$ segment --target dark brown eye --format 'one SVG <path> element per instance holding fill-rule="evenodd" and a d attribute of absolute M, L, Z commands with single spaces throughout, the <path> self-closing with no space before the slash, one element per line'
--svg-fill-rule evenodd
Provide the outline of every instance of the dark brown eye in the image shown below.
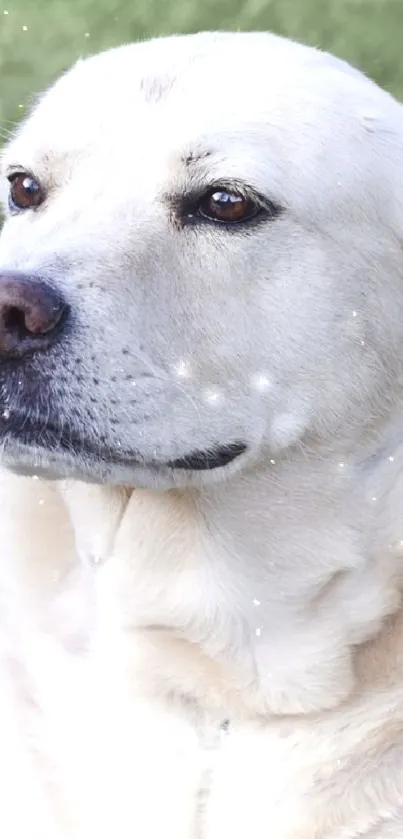
<path fill-rule="evenodd" d="M 9 198 L 10 210 L 24 210 L 38 207 L 44 201 L 44 194 L 39 182 L 27 173 L 17 173 L 9 176 L 10 185 Z"/>
<path fill-rule="evenodd" d="M 258 214 L 259 208 L 255 202 L 241 194 L 237 192 L 215 189 L 204 196 L 199 206 L 199 215 L 210 220 L 230 224 L 246 221 L 252 218 Z"/>

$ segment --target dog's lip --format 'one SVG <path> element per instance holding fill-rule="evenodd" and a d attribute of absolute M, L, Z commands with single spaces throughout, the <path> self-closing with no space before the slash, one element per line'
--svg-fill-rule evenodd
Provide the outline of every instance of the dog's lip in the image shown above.
<path fill-rule="evenodd" d="M 220 468 L 230 463 L 237 457 L 246 451 L 246 444 L 239 442 L 235 442 L 225 445 L 217 446 L 209 450 L 196 450 L 183 457 L 167 462 L 166 467 L 191 471 L 199 471 L 210 470 Z"/>
<path fill-rule="evenodd" d="M 102 447 L 98 443 L 84 438 L 76 431 L 58 426 L 50 421 L 34 422 L 28 417 L 20 414 L 5 411 L 0 422 L 0 438 L 11 440 L 28 447 L 38 447 L 51 453 L 64 453 L 72 457 L 88 456 L 106 463 L 114 462 L 129 465 L 136 465 L 154 470 L 164 469 L 191 472 L 211 471 L 226 466 L 247 450 L 247 445 L 239 441 L 226 444 L 218 444 L 205 450 L 195 450 L 181 457 L 166 461 L 148 461 L 139 454 L 135 454 L 111 447 Z"/>
<path fill-rule="evenodd" d="M 0 423 L 0 438 L 7 443 L 11 441 L 29 448 L 39 448 L 50 453 L 64 453 L 71 457 L 75 455 L 85 455 L 107 461 L 111 451 L 104 450 L 95 442 L 85 439 L 77 432 L 60 427 L 48 421 L 42 421 L 33 422 L 30 418 L 18 413 L 7 413 L 7 418 Z"/>

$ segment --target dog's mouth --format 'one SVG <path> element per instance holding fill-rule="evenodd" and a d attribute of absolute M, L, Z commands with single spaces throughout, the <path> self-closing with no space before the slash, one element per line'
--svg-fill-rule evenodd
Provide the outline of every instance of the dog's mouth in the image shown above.
<path fill-rule="evenodd" d="M 142 456 L 140 452 L 125 451 L 112 445 L 108 446 L 97 441 L 88 439 L 67 425 L 59 427 L 48 420 L 46 422 L 34 421 L 28 416 L 22 416 L 4 411 L 0 419 L 0 441 L 5 452 L 13 448 L 13 443 L 27 451 L 47 453 L 52 457 L 66 457 L 71 461 L 75 459 L 82 461 L 96 461 L 106 465 L 111 464 L 143 469 L 191 472 L 213 471 L 225 467 L 247 450 L 246 444 L 238 441 L 223 445 L 215 445 L 206 450 L 196 450 L 177 458 L 169 460 L 148 460 Z"/>
<path fill-rule="evenodd" d="M 173 469 L 179 469 L 193 471 L 214 470 L 227 465 L 240 455 L 246 450 L 246 445 L 240 442 L 237 442 L 223 446 L 218 446 L 206 451 L 195 451 L 183 457 L 167 462 L 166 466 Z"/>

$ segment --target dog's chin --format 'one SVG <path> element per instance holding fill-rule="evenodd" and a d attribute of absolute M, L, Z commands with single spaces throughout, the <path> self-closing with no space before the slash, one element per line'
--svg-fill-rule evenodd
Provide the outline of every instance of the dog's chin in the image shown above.
<path fill-rule="evenodd" d="M 161 490 L 209 485 L 223 480 L 239 469 L 247 448 L 245 444 L 239 442 L 216 446 L 204 451 L 193 451 L 175 459 L 150 462 L 141 457 L 140 453 L 124 453 L 111 447 L 100 451 L 95 444 L 86 443 L 73 436 L 66 438 L 43 427 L 39 433 L 25 428 L 18 431 L 9 427 L 0 438 L 0 463 L 8 470 L 23 476 L 35 476 L 48 480 L 78 480 L 90 483 L 107 484 Z"/>

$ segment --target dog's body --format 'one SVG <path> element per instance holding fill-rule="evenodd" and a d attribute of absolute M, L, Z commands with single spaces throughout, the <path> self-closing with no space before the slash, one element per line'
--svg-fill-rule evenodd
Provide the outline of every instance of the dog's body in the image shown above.
<path fill-rule="evenodd" d="M 140 833 L 145 837 L 242 836 L 246 831 L 265 838 L 269 826 L 278 836 L 306 839 L 311 836 L 355 836 L 399 837 L 402 826 L 400 765 L 403 759 L 402 620 L 396 618 L 376 641 L 357 653 L 354 661 L 357 684 L 349 700 L 331 712 L 294 716 L 258 718 L 232 689 L 233 677 L 185 642 L 171 640 L 169 633 L 153 629 L 148 632 L 131 631 L 126 600 L 137 596 L 124 551 L 115 550 L 95 571 L 98 581 L 88 578 L 89 569 L 74 570 L 74 551 L 67 513 L 57 487 L 28 479 L 6 477 L 2 496 L 3 526 L 8 535 L 10 579 L 17 581 L 8 600 L 9 616 L 3 654 L 2 685 L 7 691 L 1 714 L 3 748 L 0 761 L 4 803 L 0 824 L 9 837 L 131 837 Z M 187 536 L 182 499 L 134 491 L 123 528 L 139 525 L 139 542 L 134 540 L 140 562 L 146 545 L 141 538 L 150 524 L 146 510 L 158 519 L 158 531 L 148 532 L 154 569 L 143 569 L 151 592 L 157 586 L 156 609 L 164 610 L 164 593 L 171 595 L 166 579 L 166 551 L 155 552 L 155 541 L 168 545 L 176 532 L 178 546 Z M 74 486 L 74 494 L 86 516 L 86 531 L 94 534 L 96 553 L 104 554 L 98 524 L 106 521 L 107 501 L 97 488 Z M 100 583 L 102 608 L 95 620 L 93 586 Z M 192 549 L 183 556 L 183 574 L 196 564 Z M 96 630 L 90 652 L 86 652 L 90 620 Z M 26 529 L 18 529 L 22 501 Z M 184 599 L 189 587 L 185 582 L 180 594 Z M 116 522 L 117 504 L 109 519 Z M 102 536 L 109 548 L 109 533 Z M 198 703 L 188 702 L 193 692 Z"/>
<path fill-rule="evenodd" d="M 0 809 L 0 834 L 10 839 L 110 839 L 223 839 L 253 835 L 255 839 L 401 839 L 403 832 L 403 688 L 402 684 L 403 492 L 403 112 L 400 105 L 353 69 L 331 57 L 267 35 L 201 35 L 127 47 L 80 63 L 48 92 L 5 152 L 2 168 L 11 181 L 11 212 L 0 241 L 0 390 L 3 412 L 0 430 L 5 468 L 0 481 L 1 621 L 0 782 L 5 804 Z"/>

